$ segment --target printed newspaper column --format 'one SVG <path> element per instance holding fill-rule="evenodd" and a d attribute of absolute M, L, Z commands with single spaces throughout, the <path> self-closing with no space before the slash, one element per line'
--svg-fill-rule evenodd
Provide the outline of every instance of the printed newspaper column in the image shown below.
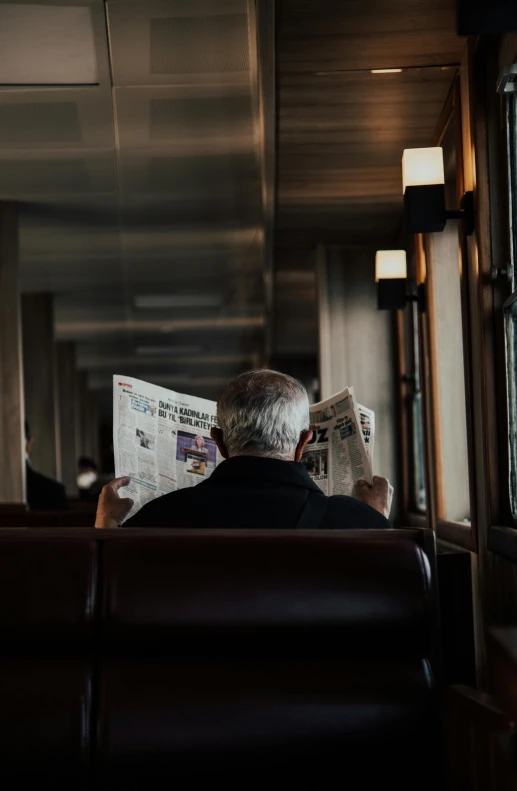
<path fill-rule="evenodd" d="M 314 434 L 312 440 L 305 449 L 302 460 L 305 464 L 310 475 L 325 494 L 351 495 L 358 480 L 363 479 L 370 483 L 373 483 L 372 464 L 373 459 L 374 413 L 370 410 L 356 404 L 353 388 L 346 389 L 328 399 L 312 406 L 310 410 L 311 422 Z"/>
<path fill-rule="evenodd" d="M 208 476 L 222 459 L 210 434 L 211 428 L 217 424 L 215 402 L 180 394 L 130 377 L 114 376 L 113 384 L 114 406 L 114 441 L 115 471 L 117 476 L 129 476 L 132 482 L 121 491 L 121 497 L 130 496 L 134 501 L 134 506 L 128 518 L 139 510 L 146 502 L 176 489 L 195 485 Z"/>

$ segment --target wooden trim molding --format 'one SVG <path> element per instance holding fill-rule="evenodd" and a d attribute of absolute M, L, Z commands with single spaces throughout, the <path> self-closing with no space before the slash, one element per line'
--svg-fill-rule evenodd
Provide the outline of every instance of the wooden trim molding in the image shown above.
<path fill-rule="evenodd" d="M 470 526 L 460 523 L 450 522 L 445 511 L 445 499 L 442 460 L 443 456 L 441 410 L 446 407 L 441 404 L 438 367 L 439 352 L 436 326 L 435 322 L 437 311 L 433 286 L 433 277 L 436 264 L 432 236 L 423 235 L 423 257 L 426 261 L 427 302 L 428 310 L 423 323 L 428 359 L 426 369 L 427 379 L 426 386 L 426 420 L 430 422 L 428 459 L 433 487 L 431 495 L 436 515 L 435 527 L 438 533 L 438 524 L 444 538 L 472 551 L 476 551 L 477 545 L 475 531 L 476 520 L 474 474 L 475 467 L 471 393 L 472 389 L 472 368 L 469 336 L 470 328 L 468 260 L 465 239 L 460 231 L 458 238 L 458 246 L 460 265 L 460 283 L 463 350 L 464 386 L 469 484 L 469 496 L 472 520 Z M 453 83 L 440 118 L 442 128 L 437 127 L 434 137 L 434 144 L 441 144 L 449 125 L 454 122 L 456 130 L 454 145 L 456 150 L 458 194 L 463 194 L 465 181 L 464 154 L 464 132 L 462 108 L 462 94 L 459 75 Z M 471 538 L 465 537 L 469 530 L 472 534 Z"/>
<path fill-rule="evenodd" d="M 2 450 L 0 457 L 0 502 L 17 503 L 24 503 L 26 499 L 25 472 L 25 449 L 23 376 L 19 285 L 18 248 L 18 209 L 14 203 L 0 202 L 0 379 L 2 390 L 0 401 L 0 446 Z"/>
<path fill-rule="evenodd" d="M 319 355 L 319 368 L 321 399 L 327 398 L 331 395 L 332 389 L 331 351 L 330 344 L 330 312 L 327 281 L 327 250 L 321 243 L 316 250 L 316 273 L 318 313 Z"/>
<path fill-rule="evenodd" d="M 477 288 L 477 240 L 475 244 L 474 254 L 469 246 L 471 241 L 464 233 L 460 224 L 459 233 L 461 302 L 464 365 L 465 409 L 466 420 L 471 532 L 474 552 L 478 547 L 478 512 L 476 494 L 476 441 L 474 413 L 477 407 L 474 401 L 474 365 L 472 343 L 474 331 L 473 323 L 478 321 L 478 315 L 471 307 L 471 290 Z M 465 192 L 473 189 L 475 181 L 475 161 L 473 145 L 472 125 L 470 121 L 472 109 L 470 90 L 471 69 L 469 57 L 469 49 L 467 45 L 460 69 L 460 75 L 456 82 L 455 97 L 455 106 L 457 110 L 457 199 L 459 203 Z M 475 253 L 475 260 L 470 259 Z"/>
<path fill-rule="evenodd" d="M 505 558 L 513 563 L 517 563 L 517 529 L 511 527 L 494 525 L 489 528 L 488 533 L 487 547 L 489 551 L 493 552 Z"/>
<path fill-rule="evenodd" d="M 488 549 L 516 563 L 517 559 L 512 548 L 517 525 L 511 514 L 509 493 L 508 420 L 503 306 L 512 289 L 507 278 L 500 277 L 493 281 L 490 268 L 504 269 L 509 259 L 510 249 L 506 132 L 504 120 L 504 102 L 494 89 L 502 60 L 507 65 L 513 59 L 503 53 L 504 42 L 486 41 L 475 53 L 473 85 L 476 91 L 475 112 L 473 127 L 475 133 L 477 177 L 476 192 L 476 237 L 478 241 L 478 293 L 480 338 L 478 351 L 483 367 L 483 379 L 480 397 L 480 414 L 477 425 L 484 428 L 479 440 L 484 439 L 483 453 L 478 454 L 478 487 L 483 509 L 480 513 L 480 532 L 484 528 Z"/>
<path fill-rule="evenodd" d="M 429 528 L 429 518 L 428 514 L 411 512 L 407 512 L 404 516 L 403 521 L 404 527 L 419 528 Z"/>
<path fill-rule="evenodd" d="M 475 552 L 476 548 L 472 526 L 464 523 L 448 521 L 439 518 L 436 522 L 436 533 L 438 538 L 461 547 L 470 551 Z"/>
<path fill-rule="evenodd" d="M 425 318 L 425 331 L 428 342 L 428 389 L 429 397 L 427 403 L 428 417 L 430 421 L 430 452 L 429 465 L 433 469 L 434 487 L 434 497 L 437 518 L 444 515 L 444 503 L 443 478 L 441 469 L 443 456 L 441 422 L 440 418 L 441 410 L 441 405 L 438 366 L 438 357 L 439 353 L 435 321 L 436 309 L 434 294 L 433 276 L 435 264 L 433 252 L 433 240 L 426 235 L 424 245 L 427 273 L 426 286 L 427 312 Z"/>
<path fill-rule="evenodd" d="M 454 685 L 446 689 L 444 696 L 444 726 L 447 787 L 451 789 L 479 789 L 497 791 L 515 789 L 516 774 L 509 755 L 508 742 L 512 735 L 508 714 L 502 711 L 495 697 L 463 685 Z"/>
<path fill-rule="evenodd" d="M 404 316 L 404 312 L 397 310 L 395 319 L 396 323 L 397 351 L 398 384 L 397 391 L 398 409 L 400 417 L 399 428 L 400 441 L 402 450 L 399 474 L 401 482 L 402 510 L 408 508 L 411 496 L 409 478 L 409 461 L 411 457 L 409 453 L 409 438 L 408 409 L 407 405 L 408 397 L 407 377 L 408 373 L 405 350 Z"/>

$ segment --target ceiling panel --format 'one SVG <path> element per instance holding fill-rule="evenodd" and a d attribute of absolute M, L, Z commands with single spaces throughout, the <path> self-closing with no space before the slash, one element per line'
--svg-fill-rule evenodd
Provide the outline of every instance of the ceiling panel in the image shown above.
<path fill-rule="evenodd" d="M 81 13 L 91 10 L 100 86 L 0 89 L 0 197 L 20 200 L 21 221 L 20 244 L 22 290 L 55 293 L 58 338 L 99 340 L 99 355 L 108 341 L 133 345 L 124 358 L 128 365 L 140 336 L 152 341 L 157 334 L 162 342 L 181 334 L 201 339 L 206 356 L 232 350 L 230 365 L 239 365 L 242 348 L 257 355 L 264 344 L 264 304 L 261 245 L 263 240 L 256 104 L 252 99 L 253 25 L 248 18 L 248 0 L 171 0 L 89 2 L 70 0 L 70 7 Z M 143 310 L 135 307 L 134 296 L 201 291 L 201 287 L 220 297 L 220 303 L 212 309 L 197 306 L 167 310 Z M 109 37 L 112 71 L 104 69 Z M 63 0 L 55 0 L 54 19 L 64 8 Z M 25 12 L 30 15 L 30 5 L 22 0 Z"/>
<path fill-rule="evenodd" d="M 42 4 L 20 5 L 13 3 L 0 3 L 0 10 L 0 84 L 94 84 L 99 81 L 92 15 L 89 6 L 58 6 Z M 23 38 L 23 49 L 18 43 Z"/>
<path fill-rule="evenodd" d="M 7 90 L 9 86 L 71 85 L 75 86 L 98 84 L 104 86 L 109 84 L 110 75 L 103 0 L 16 0 L 10 3 L 3 0 L 0 4 L 0 49 L 2 56 L 0 63 L 0 85 Z"/>
<path fill-rule="evenodd" d="M 57 151 L 43 159 L 31 152 L 27 152 L 22 156 L 16 157 L 12 155 L 0 159 L 0 197 L 5 199 L 22 198 L 29 200 L 33 197 L 69 194 L 73 195 L 89 193 L 94 194 L 108 194 L 116 192 L 115 161 L 113 152 L 93 153 L 87 152 L 57 155 Z"/>
<path fill-rule="evenodd" d="M 208 90 L 206 86 L 200 86 L 196 89 L 182 86 L 171 88 L 160 87 L 120 88 L 115 90 L 120 144 L 122 150 L 135 150 L 141 147 L 174 152 L 179 155 L 197 154 L 202 155 L 254 152 L 253 124 L 251 98 L 248 91 L 243 91 L 242 86 L 232 86 L 222 92 L 220 88 Z"/>
<path fill-rule="evenodd" d="M 75 101 L 49 101 L 51 102 L 0 103 L 0 144 L 9 145 L 24 143 L 36 146 L 43 143 L 47 144 L 80 143 L 82 139 L 77 105 Z"/>
<path fill-rule="evenodd" d="M 177 194 L 173 196 L 167 193 L 143 194 L 137 198 L 127 191 L 119 198 L 125 227 L 132 229 L 142 227 L 152 230 L 166 227 L 175 233 L 180 229 L 187 231 L 198 229 L 197 237 L 201 240 L 203 248 L 207 232 L 216 231 L 230 232 L 234 229 L 251 229 L 254 234 L 261 220 L 255 196 L 252 192 L 241 190 L 240 201 L 215 199 L 211 190 L 201 194 L 191 190 L 189 195 Z M 244 242 L 248 238 L 247 232 L 244 237 Z"/>
<path fill-rule="evenodd" d="M 456 12 L 454 0 L 345 0 L 279 0 L 277 18 L 278 34 L 278 67 L 281 74 L 289 72 L 311 72 L 337 70 L 352 71 L 396 67 L 430 66 L 455 63 L 459 61 L 466 40 L 456 36 Z"/>
<path fill-rule="evenodd" d="M 62 89 L 0 90 L 0 157 L 3 151 L 35 149 L 41 155 L 45 152 L 54 149 L 61 151 L 65 149 L 115 149 L 115 142 L 111 94 L 108 88 L 94 88 Z"/>
<path fill-rule="evenodd" d="M 248 27 L 248 8 L 246 0 L 151 0 L 144 3 L 137 0 L 107 0 L 114 80 L 116 86 L 160 85 L 249 84 L 250 70 Z"/>
<path fill-rule="evenodd" d="M 242 3 L 242 11 L 237 13 L 214 13 L 215 7 L 210 8 L 210 13 L 203 12 L 186 16 L 151 17 L 150 22 L 150 71 L 152 75 L 194 75 L 213 73 L 220 75 L 225 73 L 248 72 L 250 67 L 248 47 L 248 27 L 247 10 Z"/>

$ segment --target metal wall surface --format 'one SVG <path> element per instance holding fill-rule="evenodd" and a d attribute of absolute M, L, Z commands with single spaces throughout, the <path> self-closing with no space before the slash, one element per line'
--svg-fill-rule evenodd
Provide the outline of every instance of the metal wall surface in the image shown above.
<path fill-rule="evenodd" d="M 186 390 L 210 397 L 231 374 L 265 360 L 271 260 L 270 227 L 272 223 L 271 176 L 274 148 L 265 138 L 274 90 L 274 70 L 262 68 L 257 57 L 273 55 L 273 3 L 266 3 L 257 14 L 254 0 L 75 0 L 39 3 L 40 24 L 52 25 L 54 54 L 43 44 L 26 45 L 36 39 L 31 5 L 21 0 L 15 14 L 0 2 L 0 26 L 15 45 L 0 70 L 0 198 L 21 201 L 21 275 L 23 292 L 54 292 L 57 338 L 77 341 L 79 358 L 88 357 L 91 386 L 104 387 L 107 359 L 124 366 L 123 372 L 170 384 L 173 370 L 179 367 Z M 158 365 L 147 364 L 145 347 L 166 347 Z M 50 74 L 57 84 L 36 84 L 39 73 Z M 67 85 L 69 72 L 76 82 Z"/>

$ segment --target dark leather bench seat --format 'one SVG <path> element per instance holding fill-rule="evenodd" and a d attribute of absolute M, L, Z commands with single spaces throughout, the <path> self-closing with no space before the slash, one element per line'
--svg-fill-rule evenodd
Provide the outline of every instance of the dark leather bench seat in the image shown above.
<path fill-rule="evenodd" d="M 431 755 L 437 743 L 436 713 L 437 633 L 432 542 L 425 530 L 314 533 L 223 531 L 103 531 L 56 529 L 0 531 L 0 780 L 15 787 L 28 779 L 45 777 L 57 788 L 192 788 L 214 782 L 232 788 L 270 787 L 363 789 L 381 780 L 395 788 L 437 788 Z"/>

